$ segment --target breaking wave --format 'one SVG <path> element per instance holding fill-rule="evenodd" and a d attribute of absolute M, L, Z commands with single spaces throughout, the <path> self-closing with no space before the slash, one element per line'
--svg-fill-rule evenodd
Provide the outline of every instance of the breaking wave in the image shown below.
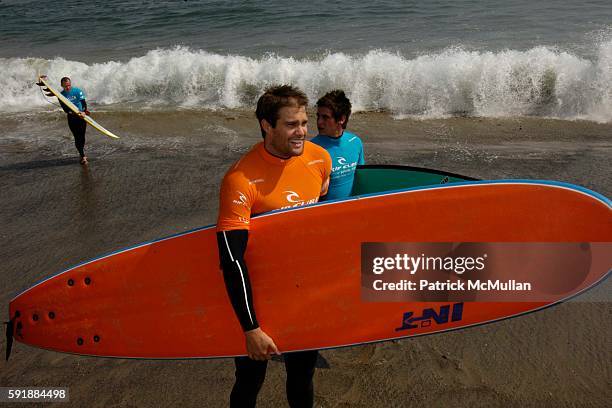
<path fill-rule="evenodd" d="M 91 104 L 113 110 L 172 109 L 227 109 L 252 107 L 264 88 L 272 84 L 287 83 L 297 85 L 306 92 L 312 102 L 329 90 L 343 88 L 351 100 L 355 111 L 387 111 L 398 117 L 440 118 L 459 115 L 485 117 L 537 116 L 567 119 L 582 119 L 605 123 L 612 121 L 612 38 L 599 43 L 597 58 L 589 60 L 549 47 L 538 47 L 523 51 L 477 52 L 456 48 L 408 59 L 399 54 L 378 50 L 359 55 L 331 53 L 316 59 L 298 59 L 267 55 L 257 58 L 216 54 L 184 47 L 151 50 L 146 55 L 123 62 L 112 61 L 89 64 L 57 58 L 51 60 L 35 58 L 0 58 L 0 85 L 4 91 L 0 96 L 0 112 L 17 112 L 51 108 L 34 83 L 37 72 L 45 73 L 56 84 L 63 75 L 72 77 L 73 83 L 86 91 Z"/>

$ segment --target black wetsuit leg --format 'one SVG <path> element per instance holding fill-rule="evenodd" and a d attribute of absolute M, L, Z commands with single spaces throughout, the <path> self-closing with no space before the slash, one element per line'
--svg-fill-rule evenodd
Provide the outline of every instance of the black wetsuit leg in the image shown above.
<path fill-rule="evenodd" d="M 314 395 L 313 378 L 318 354 L 317 350 L 289 353 L 284 355 L 287 377 L 286 385 L 287 399 L 291 408 L 312 408 L 314 403 Z"/>
<path fill-rule="evenodd" d="M 76 115 L 72 114 L 67 114 L 68 123 L 69 127 L 74 137 L 76 147 L 81 157 L 85 157 L 84 151 L 85 139 L 85 135 L 87 124 L 84 120 Z"/>
<path fill-rule="evenodd" d="M 267 361 L 259 361 L 253 360 L 248 357 L 237 357 L 235 360 L 235 376 L 236 380 L 230 396 L 230 408 L 248 408 L 256 406 L 257 397 L 265 379 L 267 365 Z"/>

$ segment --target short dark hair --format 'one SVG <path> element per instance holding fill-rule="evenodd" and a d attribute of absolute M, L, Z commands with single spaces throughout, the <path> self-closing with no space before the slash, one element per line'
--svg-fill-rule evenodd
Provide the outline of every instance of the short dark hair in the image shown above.
<path fill-rule="evenodd" d="M 260 122 L 265 119 L 274 129 L 278 118 L 278 112 L 284 107 L 300 107 L 308 105 L 308 98 L 299 88 L 288 85 L 278 85 L 267 88 L 264 93 L 258 100 L 255 114 L 261 127 L 262 137 L 265 137 L 265 132 Z"/>
<path fill-rule="evenodd" d="M 68 77 L 63 77 L 62 79 L 61 77 L 60 84 L 61 85 L 63 85 L 65 82 L 70 81 L 72 80 Z"/>
<path fill-rule="evenodd" d="M 336 121 L 340 120 L 343 115 L 346 119 L 342 126 L 344 130 L 346 129 L 351 112 L 351 105 L 350 101 L 346 96 L 343 90 L 334 90 L 329 92 L 319 99 L 316 104 L 317 107 L 325 107 L 330 109 Z"/>

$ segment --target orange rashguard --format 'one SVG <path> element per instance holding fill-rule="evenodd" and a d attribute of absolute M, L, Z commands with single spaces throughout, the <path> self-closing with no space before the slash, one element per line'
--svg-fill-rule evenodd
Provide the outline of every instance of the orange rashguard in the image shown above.
<path fill-rule="evenodd" d="M 217 231 L 241 230 L 248 230 L 250 226 L 250 217 L 254 215 L 274 210 L 300 206 L 317 202 L 320 195 L 326 194 L 326 189 L 322 190 L 329 178 L 331 171 L 331 159 L 326 150 L 308 141 L 304 141 L 304 154 L 286 159 L 281 159 L 270 154 L 265 150 L 263 142 L 256 145 L 227 172 L 223 180 L 220 193 L 220 206 L 217 227 Z"/>

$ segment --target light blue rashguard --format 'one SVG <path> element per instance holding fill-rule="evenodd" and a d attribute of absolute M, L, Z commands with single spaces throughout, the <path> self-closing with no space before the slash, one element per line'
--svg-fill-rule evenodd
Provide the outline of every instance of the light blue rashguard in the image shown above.
<path fill-rule="evenodd" d="M 76 87 L 72 87 L 68 93 L 64 90 L 60 93 L 64 96 L 78 108 L 81 112 L 86 110 L 86 107 L 83 106 L 82 101 L 86 99 L 84 93 L 81 89 Z"/>
<path fill-rule="evenodd" d="M 332 159 L 332 170 L 328 194 L 321 199 L 322 201 L 349 197 L 352 190 L 356 166 L 365 163 L 362 142 L 358 136 L 345 130 L 341 137 L 335 138 L 323 135 L 318 135 L 310 141 L 326 149 L 329 153 Z"/>

